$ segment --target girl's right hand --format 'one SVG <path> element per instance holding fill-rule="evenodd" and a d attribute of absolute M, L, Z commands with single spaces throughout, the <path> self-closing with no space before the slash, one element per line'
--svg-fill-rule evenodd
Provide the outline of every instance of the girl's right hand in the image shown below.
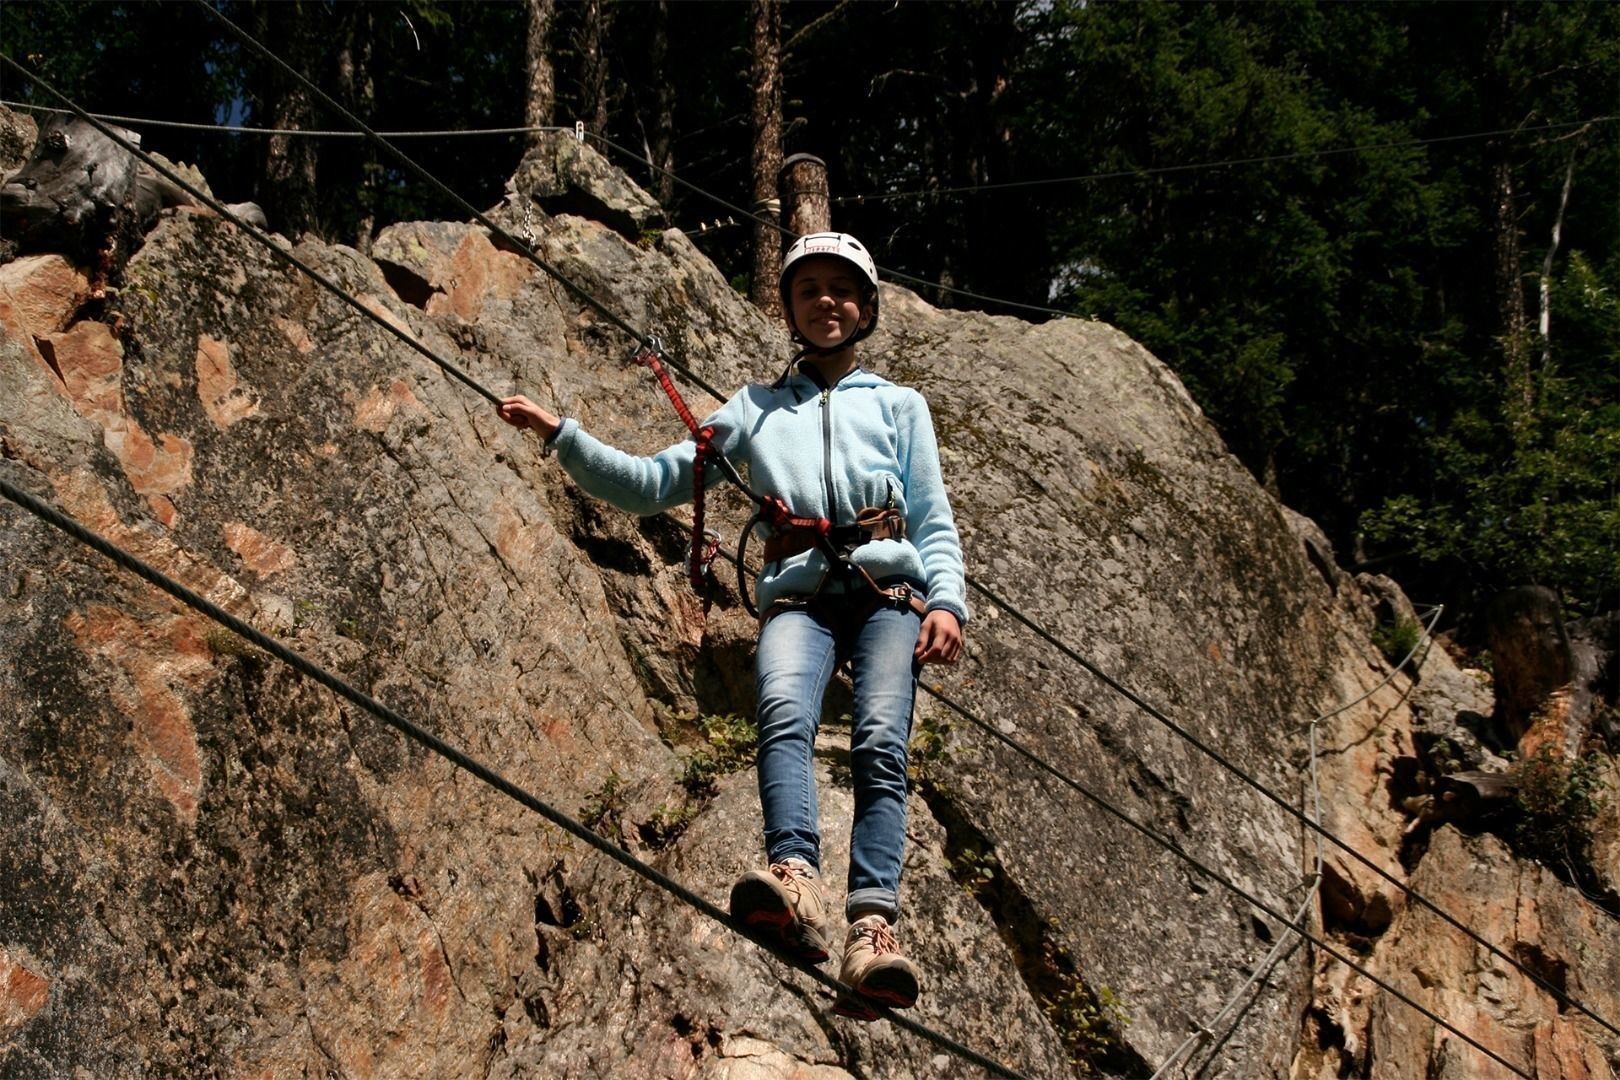
<path fill-rule="evenodd" d="M 496 410 L 502 420 L 515 427 L 535 430 L 545 439 L 550 439 L 557 431 L 561 424 L 560 418 L 534 403 L 524 395 L 514 395 L 502 399 Z"/>

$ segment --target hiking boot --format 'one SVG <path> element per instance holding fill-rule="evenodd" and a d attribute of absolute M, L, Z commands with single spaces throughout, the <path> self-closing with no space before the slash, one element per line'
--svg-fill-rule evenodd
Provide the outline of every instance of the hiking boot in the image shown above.
<path fill-rule="evenodd" d="M 828 935 L 825 897 L 820 883 L 807 864 L 796 859 L 770 865 L 768 871 L 748 871 L 733 885 L 730 898 L 731 915 L 743 924 L 750 936 L 766 944 L 779 947 L 796 958 L 814 964 L 823 963 L 828 957 Z"/>
<path fill-rule="evenodd" d="M 910 1008 L 919 995 L 919 978 L 915 967 L 901 955 L 899 945 L 891 926 L 882 915 L 874 913 L 860 918 L 850 925 L 846 939 L 839 980 L 857 991 L 858 997 L 841 996 L 832 1008 L 834 1012 L 851 1018 L 870 1021 L 879 1017 L 867 1002 L 877 1002 L 894 1009 Z"/>

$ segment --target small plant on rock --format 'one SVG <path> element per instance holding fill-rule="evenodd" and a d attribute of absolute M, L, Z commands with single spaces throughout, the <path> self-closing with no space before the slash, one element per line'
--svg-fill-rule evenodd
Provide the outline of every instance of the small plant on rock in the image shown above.
<path fill-rule="evenodd" d="M 580 810 L 580 820 L 591 830 L 607 838 L 614 838 L 625 813 L 623 779 L 615 772 L 611 772 L 600 788 L 588 794 Z"/>
<path fill-rule="evenodd" d="M 248 658 L 256 655 L 256 649 L 233 632 L 221 627 L 215 627 L 205 632 L 204 641 L 212 652 L 220 656 L 236 658 Z"/>
<path fill-rule="evenodd" d="M 699 813 L 698 804 L 688 802 L 675 808 L 665 804 L 658 807 L 649 820 L 637 827 L 643 841 L 650 849 L 659 850 L 667 847 L 680 837 Z"/>
<path fill-rule="evenodd" d="M 1568 763 L 1547 747 L 1522 765 L 1516 802 L 1523 815 L 1515 834 L 1522 852 L 1550 867 L 1561 867 L 1575 872 L 1589 862 L 1593 824 L 1606 802 L 1601 756 L 1593 752 Z"/>
<path fill-rule="evenodd" d="M 1000 867 L 999 860 L 993 848 L 976 840 L 969 840 L 951 858 L 951 867 L 953 874 L 966 892 L 976 894 L 992 884 Z"/>
<path fill-rule="evenodd" d="M 681 780 L 682 785 L 693 797 L 707 797 L 714 794 L 719 777 L 742 769 L 752 761 L 757 734 L 755 727 L 747 717 L 733 714 L 703 716 L 696 720 L 706 743 L 687 757 Z"/>
<path fill-rule="evenodd" d="M 1403 616 L 1389 621 L 1381 622 L 1373 632 L 1372 640 L 1391 664 L 1400 663 L 1416 649 L 1422 638 L 1422 626 L 1417 622 Z"/>
<path fill-rule="evenodd" d="M 1116 992 L 1104 985 L 1092 992 L 1077 976 L 1066 975 L 1061 990 L 1046 1000 L 1042 1008 L 1070 1050 L 1072 1063 L 1078 1066 L 1090 1063 L 1104 1056 L 1118 1045 L 1121 1032 L 1131 1021 Z"/>
<path fill-rule="evenodd" d="M 935 719 L 930 711 L 918 723 L 911 739 L 908 768 L 911 780 L 915 782 L 927 776 L 930 767 L 943 760 L 947 752 L 948 724 Z"/>

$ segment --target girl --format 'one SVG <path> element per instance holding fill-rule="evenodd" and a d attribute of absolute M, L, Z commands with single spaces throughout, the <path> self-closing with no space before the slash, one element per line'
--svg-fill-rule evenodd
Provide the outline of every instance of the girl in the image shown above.
<path fill-rule="evenodd" d="M 734 463 L 748 463 L 753 486 L 784 501 L 794 514 L 831 519 L 831 543 L 783 533 L 767 539 L 757 589 L 762 618 L 756 657 L 759 783 L 768 867 L 745 874 L 731 889 L 731 913 L 756 936 L 814 964 L 826 961 L 831 934 L 820 873 L 820 842 L 812 754 L 825 686 L 839 663 L 849 662 L 855 691 L 851 751 L 855 806 L 845 913 L 849 923 L 839 978 L 863 997 L 901 1008 L 913 1005 L 919 993 L 918 972 L 901 954 L 895 934 L 907 795 L 907 743 L 920 665 L 956 662 L 967 617 L 960 543 L 942 479 L 931 417 L 922 395 L 859 368 L 855 343 L 874 329 L 879 314 L 876 268 L 865 247 L 846 233 L 804 235 L 785 254 L 780 280 L 783 309 L 800 350 L 774 384 L 747 386 L 707 420 L 715 446 Z M 649 458 L 623 454 L 520 395 L 504 399 L 498 409 L 503 421 L 538 431 L 582 489 L 636 514 L 653 514 L 691 498 L 695 442 L 690 438 Z M 834 1011 L 866 1020 L 876 1015 L 860 998 L 839 1000 Z"/>

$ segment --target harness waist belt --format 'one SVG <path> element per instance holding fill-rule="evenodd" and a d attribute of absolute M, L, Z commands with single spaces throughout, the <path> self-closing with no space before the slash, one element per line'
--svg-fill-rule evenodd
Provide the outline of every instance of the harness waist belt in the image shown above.
<path fill-rule="evenodd" d="M 869 507 L 861 509 L 854 525 L 834 527 L 827 536 L 834 549 L 846 553 L 868 542 L 879 540 L 904 538 L 906 534 L 905 525 L 899 511 L 891 508 Z M 768 564 L 818 547 L 819 535 L 809 528 L 789 528 L 776 533 L 764 540 L 763 557 Z"/>

